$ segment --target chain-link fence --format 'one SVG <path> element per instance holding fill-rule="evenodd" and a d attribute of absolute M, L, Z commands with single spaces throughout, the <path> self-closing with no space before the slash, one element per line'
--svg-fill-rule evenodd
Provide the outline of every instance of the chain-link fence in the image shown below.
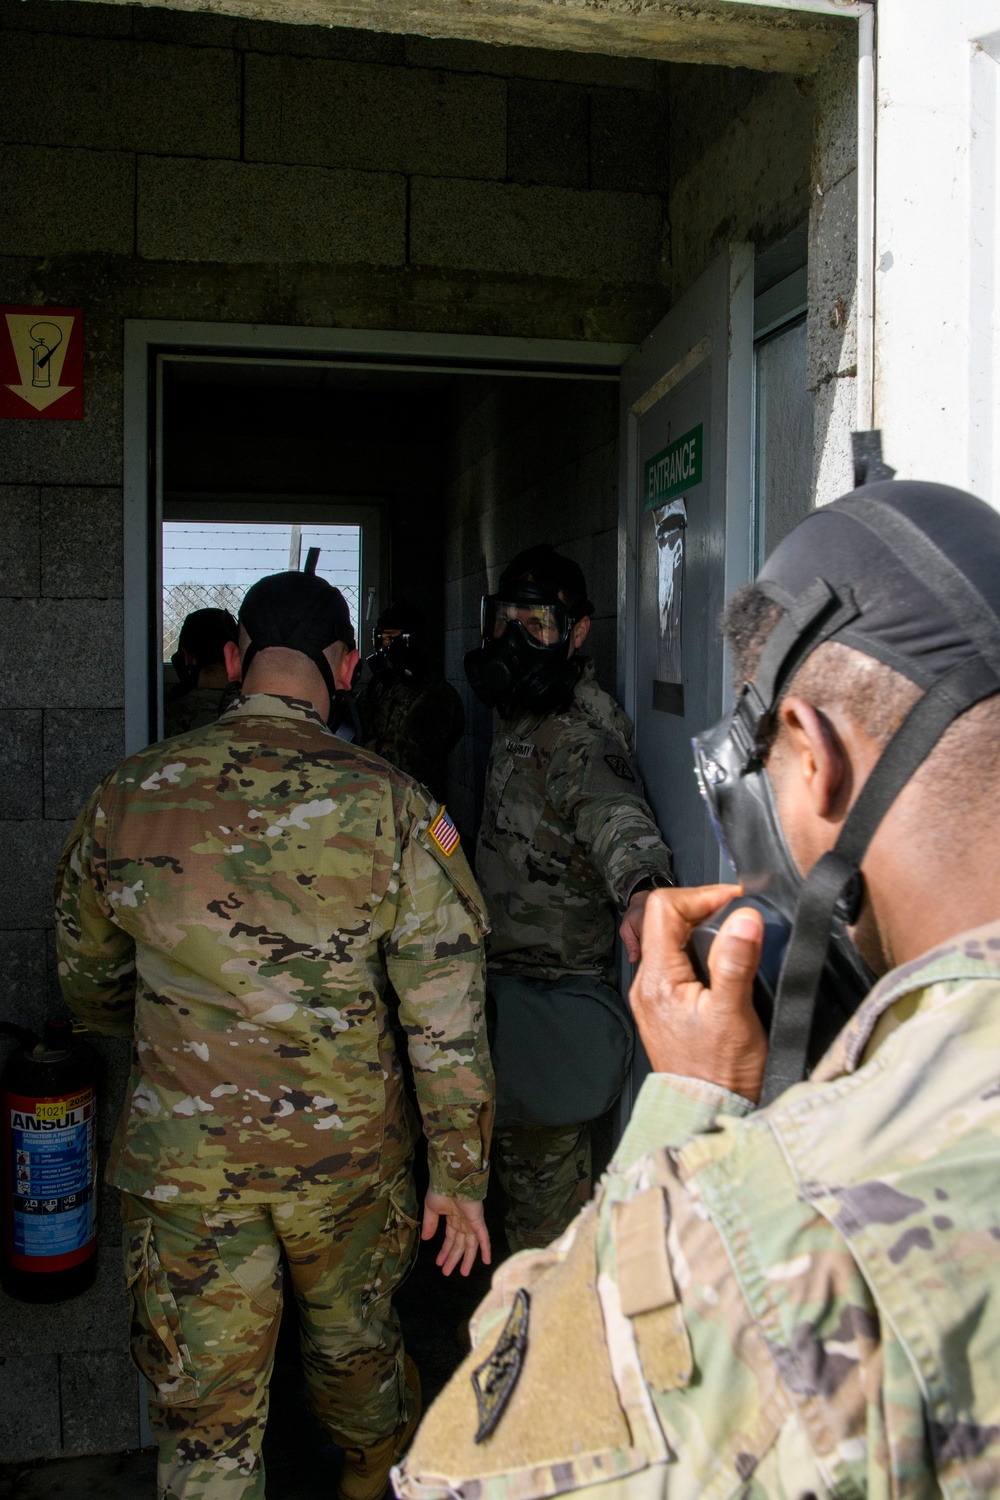
<path fill-rule="evenodd" d="M 246 586 L 223 583 L 183 582 L 165 587 L 163 593 L 163 660 L 168 662 L 177 647 L 180 632 L 187 614 L 206 608 L 228 609 L 235 617 L 247 591 Z M 352 619 L 357 627 L 359 590 L 357 585 L 343 585 L 339 586 L 348 604 Z"/>

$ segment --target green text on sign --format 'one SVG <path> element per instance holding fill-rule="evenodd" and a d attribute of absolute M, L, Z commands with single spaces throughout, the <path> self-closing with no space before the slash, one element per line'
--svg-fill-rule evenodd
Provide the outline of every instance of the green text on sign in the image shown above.
<path fill-rule="evenodd" d="M 702 478 L 703 446 L 703 424 L 699 424 L 648 460 L 644 466 L 644 492 L 646 509 L 651 509 L 667 499 L 699 484 Z"/>

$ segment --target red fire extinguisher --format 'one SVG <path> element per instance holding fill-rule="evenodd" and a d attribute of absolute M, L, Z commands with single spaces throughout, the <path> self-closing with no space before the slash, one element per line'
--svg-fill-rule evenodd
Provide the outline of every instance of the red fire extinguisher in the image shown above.
<path fill-rule="evenodd" d="M 19 1038 L 0 1076 L 0 1141 L 2 1148 L 3 1223 L 0 1238 L 0 1280 L 6 1293 L 27 1302 L 58 1302 L 79 1294 L 94 1282 L 97 1245 L 96 1206 L 97 1177 L 96 1124 L 98 1061 L 92 1050 L 75 1036 L 69 1019 L 46 1021 L 42 1041 L 25 1029 L 5 1025 L 0 1029 Z"/>

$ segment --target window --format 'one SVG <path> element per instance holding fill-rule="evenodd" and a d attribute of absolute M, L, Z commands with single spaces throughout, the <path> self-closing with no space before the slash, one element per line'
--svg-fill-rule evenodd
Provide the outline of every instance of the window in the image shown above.
<path fill-rule="evenodd" d="M 209 607 L 224 608 L 237 615 L 245 593 L 258 578 L 287 569 L 297 570 L 304 566 L 311 546 L 320 550 L 316 572 L 340 589 L 347 601 L 353 622 L 358 625 L 361 584 L 361 525 L 353 524 L 234 522 L 186 520 L 163 521 L 162 584 L 162 660 L 167 663 L 175 650 L 184 618 L 193 611 Z"/>

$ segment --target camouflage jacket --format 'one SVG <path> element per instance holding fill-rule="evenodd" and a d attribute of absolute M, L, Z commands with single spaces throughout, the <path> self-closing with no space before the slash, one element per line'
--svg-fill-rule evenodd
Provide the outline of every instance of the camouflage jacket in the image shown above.
<path fill-rule="evenodd" d="M 461 738 L 465 727 L 464 711 L 461 700 L 454 687 L 440 676 L 428 675 L 417 679 L 400 679 L 383 688 L 376 678 L 366 686 L 358 696 L 366 746 L 427 787 L 438 797 L 443 795 L 447 756 Z"/>
<path fill-rule="evenodd" d="M 552 1248 L 517 1255 L 501 1268 L 473 1323 L 474 1350 L 427 1417 L 396 1481 L 403 1497 L 477 1496 L 481 1500 L 525 1500 L 603 1485 L 613 1500 L 724 1500 L 728 1497 L 975 1497 L 1000 1492 L 1000 1203 L 997 1191 L 1000 1126 L 1000 922 L 965 934 L 885 977 L 808 1080 L 761 1112 L 712 1085 L 658 1075 L 646 1080 L 635 1114 L 597 1197 Z M 484 1408 L 500 1414 L 492 1436 L 473 1441 Z M 527 1353 L 517 1356 L 514 1335 L 527 1318 Z M 527 1312 L 515 1303 L 519 1287 L 530 1293 Z M 480 1369 L 480 1409 L 470 1375 Z"/>
<path fill-rule="evenodd" d="M 142 751 L 121 764 L 96 791 L 70 835 L 57 875 L 57 940 L 61 986 L 72 1010 L 97 1032 L 134 1038 L 132 1074 L 108 1173 L 118 1187 L 162 1201 L 258 1200 L 348 1177 L 360 1187 L 382 1180 L 409 1155 L 415 1134 L 383 994 L 389 979 L 396 991 L 429 1149 L 432 1187 L 473 1199 L 485 1194 L 492 1113 L 492 1077 L 483 1021 L 482 900 L 460 848 L 447 855 L 435 839 L 437 808 L 417 785 L 374 756 L 333 736 L 310 705 L 259 693 L 236 702 L 217 723 Z"/>
<path fill-rule="evenodd" d="M 164 697 L 164 739 L 216 722 L 224 705 L 227 689 L 195 687 L 178 698 Z"/>
<path fill-rule="evenodd" d="M 614 940 L 619 918 L 636 883 L 650 875 L 671 876 L 671 859 L 645 798 L 635 759 L 631 723 L 623 711 L 598 685 L 589 659 L 570 703 L 563 711 L 545 716 L 524 714 L 498 722 L 487 774 L 485 799 L 475 867 L 490 910 L 489 963 L 500 971 L 552 979 L 571 973 L 595 974 L 614 984 Z"/>

